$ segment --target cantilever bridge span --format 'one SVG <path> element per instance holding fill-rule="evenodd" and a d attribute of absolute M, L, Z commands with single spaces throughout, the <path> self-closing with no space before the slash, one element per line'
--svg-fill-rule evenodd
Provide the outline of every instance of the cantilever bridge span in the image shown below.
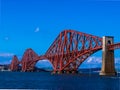
<path fill-rule="evenodd" d="M 34 69 L 35 64 L 40 60 L 47 59 L 50 61 L 53 66 L 54 72 L 59 72 L 57 73 L 66 72 L 76 72 L 78 68 L 82 63 L 83 62 L 90 56 L 99 50 L 103 49 L 103 54 L 106 54 L 104 55 L 103 56 L 103 64 L 101 72 L 106 73 L 106 72 L 111 73 L 115 73 L 114 66 L 114 59 L 107 59 L 107 62 L 111 62 L 108 64 L 111 65 L 113 69 L 109 70 L 105 68 L 108 68 L 105 63 L 106 57 L 105 55 L 109 55 L 110 57 L 114 57 L 114 49 L 116 49 L 120 48 L 120 43 L 118 43 L 114 44 L 113 39 L 113 37 L 107 37 L 101 38 L 97 36 L 92 35 L 80 32 L 71 30 L 65 30 L 60 33 L 50 47 L 45 54 L 45 55 L 38 56 L 35 52 L 31 49 L 30 48 L 25 51 L 21 61 L 19 62 L 17 57 L 15 56 L 14 56 L 10 66 L 10 68 L 13 72 L 14 71 L 18 70 L 18 65 L 21 64 L 22 66 L 22 71 L 26 72 L 27 71 L 33 71 Z"/>

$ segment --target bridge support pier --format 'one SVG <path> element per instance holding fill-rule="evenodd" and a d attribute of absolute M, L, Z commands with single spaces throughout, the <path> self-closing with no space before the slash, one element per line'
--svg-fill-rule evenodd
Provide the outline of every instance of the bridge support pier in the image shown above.
<path fill-rule="evenodd" d="M 106 37 L 103 37 L 103 41 L 102 52 L 103 56 L 102 54 L 102 68 L 100 72 L 100 75 L 116 75 L 116 73 L 114 63 L 114 50 L 108 50 L 108 49 L 107 45 L 115 43 L 114 42 L 113 37 L 108 36 L 104 36 Z"/>

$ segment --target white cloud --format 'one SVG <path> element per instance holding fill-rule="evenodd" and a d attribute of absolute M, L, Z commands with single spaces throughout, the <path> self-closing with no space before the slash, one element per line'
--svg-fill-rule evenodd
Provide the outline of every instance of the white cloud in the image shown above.
<path fill-rule="evenodd" d="M 11 62 L 11 60 L 6 60 L 1 62 L 0 60 L 0 64 L 2 65 L 6 64 L 10 64 Z"/>
<path fill-rule="evenodd" d="M 95 64 L 100 63 L 102 62 L 102 58 L 100 57 L 96 57 L 92 56 L 94 57 L 89 57 L 86 62 L 87 63 L 97 63 Z"/>
<path fill-rule="evenodd" d="M 91 58 L 88 58 L 87 63 L 89 63 L 93 61 L 93 60 L 92 56 Z"/>
<path fill-rule="evenodd" d="M 39 27 L 37 27 L 34 32 L 39 32 L 40 28 L 39 30 Z"/>
<path fill-rule="evenodd" d="M 102 66 L 102 56 L 100 57 L 94 56 L 90 56 L 92 57 L 88 57 L 87 60 L 86 60 L 78 67 L 81 68 L 97 68 L 95 67 L 99 68 L 97 67 L 101 68 Z M 120 57 L 115 57 L 115 66 L 116 70 L 120 70 Z"/>
<path fill-rule="evenodd" d="M 115 58 L 115 63 L 119 63 L 120 65 L 120 58 Z"/>
<path fill-rule="evenodd" d="M 0 57 L 11 57 L 15 54 L 12 53 L 0 53 Z"/>
<path fill-rule="evenodd" d="M 92 56 L 94 57 L 89 57 L 86 61 L 86 63 L 98 64 L 102 63 L 102 57 L 98 57 Z M 120 64 L 120 58 L 119 57 L 115 57 L 115 63 L 116 63 Z"/>

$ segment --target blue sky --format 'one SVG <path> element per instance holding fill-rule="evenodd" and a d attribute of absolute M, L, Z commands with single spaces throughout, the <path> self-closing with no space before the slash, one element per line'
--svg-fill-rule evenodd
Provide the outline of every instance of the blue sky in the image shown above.
<path fill-rule="evenodd" d="M 6 56 L 6 58 L 11 56 L 14 54 L 19 55 L 17 56 L 22 56 L 26 48 L 32 48 L 37 53 L 40 55 L 45 53 L 46 51 L 52 43 L 59 33 L 65 29 L 71 29 L 95 35 L 102 37 L 103 36 L 114 36 L 115 43 L 120 41 L 120 1 L 118 0 L 66 0 L 0 0 L 0 53 L 1 58 Z M 119 53 L 118 49 L 115 53 L 117 58 Z M 96 53 L 96 56 L 101 57 L 101 51 L 99 54 L 99 51 L 97 55 Z"/>

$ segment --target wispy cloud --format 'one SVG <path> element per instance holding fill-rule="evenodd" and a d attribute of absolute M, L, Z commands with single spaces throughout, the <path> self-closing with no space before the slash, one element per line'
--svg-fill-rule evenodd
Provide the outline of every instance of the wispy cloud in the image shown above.
<path fill-rule="evenodd" d="M 89 57 L 86 61 L 86 63 L 97 64 L 103 63 L 102 62 L 102 57 L 98 57 L 92 56 L 94 57 Z M 115 57 L 115 63 L 120 64 L 120 58 L 119 57 Z"/>
<path fill-rule="evenodd" d="M 92 56 L 91 58 L 88 58 L 87 63 L 89 63 L 93 61 L 93 60 Z"/>
<path fill-rule="evenodd" d="M 101 57 L 97 57 L 93 56 L 94 57 L 89 57 L 86 62 L 87 63 L 101 63 L 102 62 L 102 58 Z"/>
<path fill-rule="evenodd" d="M 6 64 L 10 64 L 12 60 L 11 59 L 9 60 L 3 60 L 5 61 L 1 60 L 0 61 L 1 66 L 2 65 Z"/>
<path fill-rule="evenodd" d="M 85 62 L 82 63 L 79 68 L 93 68 L 100 67 L 101 69 L 102 63 L 102 57 L 91 56 L 93 57 L 89 57 L 86 61 L 85 59 Z M 116 69 L 120 69 L 120 58 L 119 57 L 115 57 L 115 65 Z"/>
<path fill-rule="evenodd" d="M 39 32 L 40 28 L 39 30 L 39 27 L 37 27 L 34 32 Z"/>
<path fill-rule="evenodd" d="M 118 57 L 119 58 L 115 58 L 115 63 L 116 63 L 120 64 L 120 58 Z"/>
<path fill-rule="evenodd" d="M 15 54 L 12 53 L 0 53 L 0 57 L 11 57 Z"/>

